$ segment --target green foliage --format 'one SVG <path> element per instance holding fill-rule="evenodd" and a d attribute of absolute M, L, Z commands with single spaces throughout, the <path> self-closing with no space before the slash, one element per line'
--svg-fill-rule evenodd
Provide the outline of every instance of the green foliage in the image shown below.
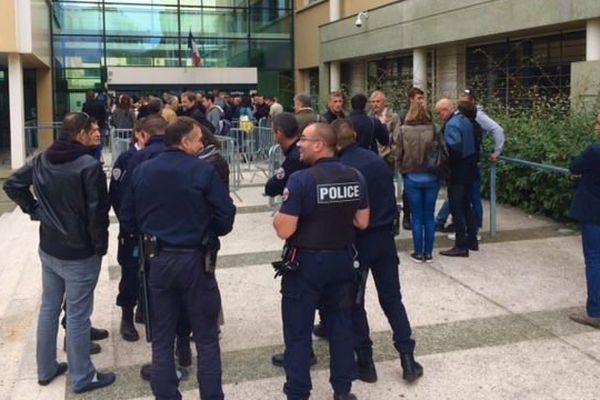
<path fill-rule="evenodd" d="M 503 155 L 524 160 L 562 167 L 568 167 L 570 161 L 576 157 L 589 145 L 594 141 L 594 128 L 595 115 L 568 114 L 561 102 L 541 102 L 528 110 L 507 110 L 495 105 L 485 111 L 504 127 L 506 139 Z M 559 220 L 567 220 L 569 207 L 577 184 L 577 178 L 556 173 L 550 173 L 499 161 L 497 165 L 497 194 L 498 202 L 517 206 L 531 213 L 541 214 Z M 489 197 L 489 162 L 484 162 L 484 171 L 482 179 L 482 189 L 484 196 Z M 485 153 L 491 153 L 493 149 L 493 142 L 489 136 L 485 142 Z"/>

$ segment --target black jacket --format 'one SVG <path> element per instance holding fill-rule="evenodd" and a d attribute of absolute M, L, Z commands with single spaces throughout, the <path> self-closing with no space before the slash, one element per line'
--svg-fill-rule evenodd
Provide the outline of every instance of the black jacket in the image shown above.
<path fill-rule="evenodd" d="M 73 260 L 87 258 L 95 254 L 101 256 L 106 254 L 108 245 L 108 229 L 109 223 L 108 212 L 110 207 L 107 189 L 106 177 L 99 162 L 90 153 L 90 149 L 77 142 L 60 139 L 45 152 L 37 156 L 29 163 L 14 173 L 4 184 L 4 189 L 8 196 L 26 213 L 34 220 L 40 220 L 40 249 L 53 257 L 65 260 Z M 29 189 L 33 185 L 34 197 Z"/>
<path fill-rule="evenodd" d="M 357 143 L 362 147 L 373 151 L 378 154 L 377 143 L 384 146 L 389 144 L 389 136 L 386 127 L 376 118 L 368 116 L 363 110 L 353 110 L 350 114 L 349 119 L 352 123 L 355 131 L 357 134 Z"/>
<path fill-rule="evenodd" d="M 570 210 L 570 216 L 575 219 L 583 223 L 590 223 L 600 225 L 600 144 L 596 144 L 590 146 L 578 157 L 570 163 L 569 170 L 573 174 L 581 176 Z"/>

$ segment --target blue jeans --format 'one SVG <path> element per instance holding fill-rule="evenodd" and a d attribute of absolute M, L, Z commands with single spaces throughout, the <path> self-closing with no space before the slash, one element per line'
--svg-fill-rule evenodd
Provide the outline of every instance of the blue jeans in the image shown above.
<path fill-rule="evenodd" d="M 582 231 L 582 241 L 585 264 L 587 287 L 587 301 L 586 306 L 587 314 L 592 317 L 600 318 L 600 224 L 582 223 L 581 227 Z"/>
<path fill-rule="evenodd" d="M 58 367 L 56 356 L 56 345 L 59 319 L 63 298 L 66 298 L 67 328 L 66 333 L 69 376 L 74 390 L 80 389 L 90 383 L 96 371 L 89 354 L 90 344 L 90 319 L 93 309 L 93 292 L 97 283 L 101 264 L 101 257 L 95 255 L 85 259 L 77 260 L 63 260 L 50 256 L 40 249 L 39 254 L 42 265 L 42 298 L 37 331 L 37 358 L 38 380 L 45 380 L 53 377 Z"/>
<path fill-rule="evenodd" d="M 423 254 L 432 255 L 435 235 L 435 221 L 434 217 L 435 205 L 440 187 L 440 184 L 438 180 L 426 182 L 418 182 L 414 181 L 408 177 L 404 177 L 404 185 L 410 205 L 414 251 L 418 255 Z"/>
<path fill-rule="evenodd" d="M 470 193 L 470 197 L 471 203 L 477 226 L 481 229 L 483 220 L 483 209 L 481 195 L 481 167 L 479 167 L 477 172 L 476 179 L 471 187 Z M 437 215 L 435 219 L 436 224 L 441 225 L 445 225 L 450 214 L 450 207 L 447 199 L 443 204 Z"/>

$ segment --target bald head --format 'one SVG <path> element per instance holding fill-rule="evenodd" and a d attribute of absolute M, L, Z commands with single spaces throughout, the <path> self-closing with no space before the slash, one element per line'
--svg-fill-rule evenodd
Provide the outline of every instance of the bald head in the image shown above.
<path fill-rule="evenodd" d="M 437 102 L 435 106 L 435 110 L 438 115 L 441 119 L 445 121 L 449 119 L 455 110 L 455 107 L 453 102 L 447 98 L 442 98 Z"/>

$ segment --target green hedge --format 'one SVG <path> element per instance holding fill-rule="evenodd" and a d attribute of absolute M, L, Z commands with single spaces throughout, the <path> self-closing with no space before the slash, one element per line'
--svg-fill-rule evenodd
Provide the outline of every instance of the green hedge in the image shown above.
<path fill-rule="evenodd" d="M 504 146 L 503 155 L 524 160 L 564 167 L 568 167 L 570 161 L 581 153 L 581 151 L 595 140 L 594 127 L 595 115 L 579 115 L 567 116 L 548 110 L 541 110 L 509 116 L 505 113 L 490 110 L 489 115 L 502 125 L 505 131 L 506 141 Z M 498 202 L 517 206 L 530 213 L 541 214 L 562 221 L 567 220 L 570 203 L 577 184 L 577 178 L 560 174 L 544 172 L 499 161 L 497 171 L 497 194 Z M 489 162 L 484 162 L 482 189 L 484 196 L 489 197 Z M 486 153 L 493 151 L 493 141 L 488 137 L 485 142 Z"/>

